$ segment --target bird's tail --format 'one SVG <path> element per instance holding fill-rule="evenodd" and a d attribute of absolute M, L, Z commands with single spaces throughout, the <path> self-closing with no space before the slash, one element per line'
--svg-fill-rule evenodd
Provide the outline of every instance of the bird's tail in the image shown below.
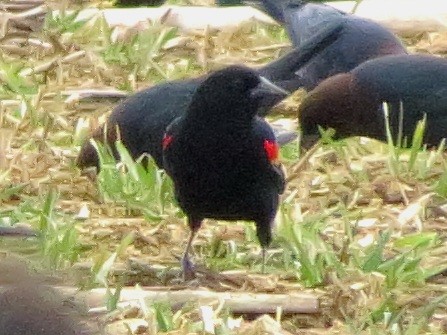
<path fill-rule="evenodd" d="M 337 40 L 344 26 L 345 20 L 346 19 L 340 18 L 318 33 L 307 40 L 298 48 L 292 50 L 275 61 L 268 64 L 259 70 L 259 74 L 265 77 L 279 86 L 291 92 L 295 91 L 304 85 L 303 84 L 295 73 L 309 62 L 313 57 L 317 55 L 323 50 Z"/>

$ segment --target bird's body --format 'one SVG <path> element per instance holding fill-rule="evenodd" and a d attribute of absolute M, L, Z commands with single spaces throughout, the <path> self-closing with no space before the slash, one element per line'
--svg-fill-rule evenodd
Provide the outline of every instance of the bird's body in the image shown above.
<path fill-rule="evenodd" d="M 287 30 L 294 46 L 298 47 L 308 38 L 336 20 L 345 19 L 345 27 L 338 40 L 320 53 L 298 71 L 297 75 L 303 79 L 303 85 L 307 90 L 311 90 L 323 80 L 338 73 L 348 72 L 367 60 L 391 54 L 407 54 L 406 49 L 395 35 L 379 24 L 370 20 L 342 12 L 328 5 L 308 3 L 301 1 L 290 1 L 284 10 L 284 19 Z"/>
<path fill-rule="evenodd" d="M 372 21 L 361 18 L 351 16 L 346 21 L 344 30 L 336 44 L 328 48 L 302 68 L 298 70 L 297 75 L 301 77 L 303 81 L 303 86 L 308 90 L 312 89 L 321 81 L 335 74 L 349 71 L 367 60 L 391 54 L 405 54 L 406 50 L 394 35 L 384 28 Z M 325 22 L 320 24 L 320 29 L 330 22 Z M 299 42 L 295 45 L 300 45 L 304 36 L 300 36 Z M 337 15 L 333 19 L 339 19 L 342 17 Z M 297 30 L 302 25 L 298 25 Z M 311 28 L 309 33 L 313 33 Z"/>
<path fill-rule="evenodd" d="M 194 93 L 199 85 L 205 80 L 206 76 L 196 78 L 165 82 L 138 92 L 126 99 L 115 108 L 106 122 L 106 126 L 102 126 L 94 131 L 92 138 L 103 143 L 104 135 L 104 128 L 107 128 L 106 142 L 113 148 L 117 137 L 117 126 L 119 130 L 119 136 L 129 151 L 134 160 L 146 152 L 151 155 L 159 167 L 163 167 L 161 141 L 166 127 L 177 117 L 184 115 Z M 268 64 L 257 70 L 259 74 L 274 82 L 287 90 L 293 91 L 300 87 L 297 76 L 293 73 L 317 53 L 335 41 L 342 28 L 342 24 L 336 23 L 309 40 L 299 49 L 293 50 L 279 59 Z M 77 166 L 83 168 L 94 166 L 99 167 L 99 159 L 95 149 L 88 140 L 83 145 L 77 159 Z M 285 96 L 267 94 L 262 95 L 258 107 L 258 115 L 265 115 L 270 108 L 283 99 Z M 116 160 L 119 154 L 114 152 Z"/>
<path fill-rule="evenodd" d="M 259 215 L 263 216 L 267 213 L 274 213 L 277 205 L 278 194 L 284 186 L 278 175 L 278 168 L 268 162 L 264 147 L 264 140 L 275 142 L 275 137 L 269 125 L 263 120 L 257 117 L 251 122 L 245 125 L 228 123 L 215 125 L 211 124 L 202 127 L 194 125 L 190 128 L 187 123 L 180 121 L 171 128 L 168 133 L 176 140 L 168 152 L 179 151 L 186 154 L 179 155 L 174 153 L 168 156 L 167 171 L 176 181 L 176 192 L 179 205 L 188 213 L 197 218 L 209 218 L 227 220 L 256 220 Z M 269 189 L 275 184 L 276 191 L 265 196 L 264 191 Z M 264 208 L 266 213 L 260 213 L 259 208 Z"/>
<path fill-rule="evenodd" d="M 399 112 L 401 102 L 403 109 L 403 118 L 402 127 L 403 135 L 407 137 L 407 143 L 411 143 L 413 133 L 417 122 L 427 115 L 427 129 L 424 142 L 430 145 L 438 145 L 441 139 L 447 136 L 447 60 L 439 57 L 424 55 L 395 55 L 375 59 L 365 62 L 348 73 L 337 75 L 327 79 L 318 85 L 304 100 L 299 110 L 300 123 L 305 136 L 318 133 L 317 126 L 336 129 L 336 138 L 342 138 L 352 136 L 368 136 L 382 141 L 386 141 L 385 122 L 382 106 L 382 102 L 387 102 L 389 106 L 389 121 L 393 135 L 397 136 L 399 128 Z"/>
<path fill-rule="evenodd" d="M 204 218 L 231 220 L 252 220 L 256 222 L 258 238 L 264 250 L 270 242 L 273 220 L 278 207 L 279 195 L 283 192 L 285 183 L 282 171 L 275 163 L 278 153 L 278 147 L 271 127 L 262 119 L 256 116 L 259 100 L 255 93 L 260 83 L 258 73 L 246 68 L 233 66 L 216 72 L 208 77 L 197 90 L 185 115 L 177 119 L 168 127 L 164 139 L 164 167 L 173 180 L 176 197 L 181 208 L 186 213 L 193 237 Z"/>

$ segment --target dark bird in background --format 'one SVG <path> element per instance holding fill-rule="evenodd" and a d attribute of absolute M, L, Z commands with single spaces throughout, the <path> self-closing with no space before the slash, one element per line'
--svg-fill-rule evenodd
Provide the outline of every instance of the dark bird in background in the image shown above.
<path fill-rule="evenodd" d="M 43 276 L 35 274 L 30 274 L 30 271 L 18 257 L 8 257 L 0 261 L 0 334 L 15 335 L 53 335 L 57 334 L 72 335 L 82 335 L 93 334 L 92 330 L 87 328 L 83 322 L 83 318 L 79 308 L 68 302 L 68 299 L 47 284 L 49 279 Z"/>
<path fill-rule="evenodd" d="M 119 129 L 119 136 L 134 159 L 138 158 L 144 153 L 151 154 L 158 166 L 162 168 L 162 140 L 165 129 L 175 118 L 184 114 L 197 88 L 207 76 L 197 78 L 173 81 L 163 83 L 136 93 L 117 105 L 106 122 L 107 133 L 105 137 L 107 144 L 114 150 L 115 159 L 119 158 L 114 146 L 117 137 L 117 126 Z M 294 73 L 310 59 L 337 39 L 343 28 L 343 22 L 338 22 L 331 25 L 310 39 L 299 49 L 294 49 L 277 60 L 271 62 L 258 70 L 259 74 L 274 82 L 288 91 L 294 91 L 300 87 L 300 83 Z M 99 159 L 95 149 L 88 139 L 83 145 L 77 159 L 76 165 L 82 169 L 88 167 L 95 166 L 99 168 Z M 285 95 L 265 93 L 260 99 L 258 110 L 258 115 L 265 115 L 269 109 L 283 99 Z M 94 131 L 92 138 L 100 142 L 104 141 L 104 125 Z M 290 134 L 286 134 L 283 139 L 278 139 L 284 142 L 290 138 Z"/>
<path fill-rule="evenodd" d="M 315 87 L 323 80 L 335 74 L 347 72 L 369 59 L 394 54 L 407 54 L 406 49 L 398 38 L 391 32 L 380 24 L 373 21 L 340 11 L 329 5 L 298 0 L 258 0 L 253 2 L 261 9 L 285 26 L 294 48 L 300 49 L 305 41 L 333 23 L 344 18 L 344 29 L 337 40 L 319 53 L 297 71 L 297 74 L 301 80 L 300 85 L 309 91 Z"/>
<path fill-rule="evenodd" d="M 411 144 L 413 132 L 417 123 L 426 114 L 427 120 L 426 133 L 423 141 L 430 146 L 436 146 L 443 138 L 447 137 L 447 60 L 442 58 L 428 55 L 394 55 L 374 59 L 361 64 L 350 72 L 336 75 L 325 80 L 309 93 L 300 106 L 298 113 L 301 127 L 305 141 L 311 143 L 318 134 L 318 126 L 335 129 L 335 138 L 343 138 L 353 136 L 364 136 L 386 141 L 386 130 L 382 102 L 387 102 L 389 106 L 389 121 L 395 142 L 399 131 L 400 102 L 402 102 L 403 111 L 402 134 L 407 137 L 407 144 Z"/>
<path fill-rule="evenodd" d="M 278 208 L 279 196 L 284 190 L 285 184 L 284 176 L 280 166 L 276 164 L 279 149 L 273 131 L 267 122 L 256 115 L 260 103 L 259 98 L 267 88 L 274 90 L 274 86 L 252 69 L 239 66 L 231 66 L 211 74 L 200 85 L 195 92 L 185 114 L 176 120 L 168 127 L 163 140 L 163 153 L 165 169 L 174 182 L 175 194 L 179 205 L 186 214 L 191 233 L 182 261 L 183 274 L 187 280 L 195 275 L 189 256 L 189 252 L 195 235 L 205 218 L 228 220 L 250 220 L 255 222 L 259 241 L 263 250 L 263 266 L 265 261 L 265 251 L 271 241 L 273 221 Z"/>

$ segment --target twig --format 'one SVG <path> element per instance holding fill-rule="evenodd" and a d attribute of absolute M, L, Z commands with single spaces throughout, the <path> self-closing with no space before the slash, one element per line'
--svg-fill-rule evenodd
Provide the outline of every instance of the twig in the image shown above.
<path fill-rule="evenodd" d="M 30 1 L 18 1 L 16 0 L 12 2 L 0 3 L 0 10 L 5 11 L 19 11 L 31 9 L 37 6 L 43 5 L 45 1 L 38 1 L 34 0 Z"/>
<path fill-rule="evenodd" d="M 24 227 L 8 227 L 0 226 L 0 236 L 22 237 L 37 237 L 38 235 L 37 231 Z"/>
<path fill-rule="evenodd" d="M 292 170 L 292 173 L 286 178 L 286 182 L 289 182 L 298 176 L 305 165 L 308 161 L 311 156 L 319 149 L 321 145 L 321 141 L 317 141 L 305 154 L 295 165 Z"/>
<path fill-rule="evenodd" d="M 233 292 L 214 292 L 202 289 L 194 290 L 189 289 L 177 291 L 137 288 L 128 288 L 121 289 L 119 305 L 123 306 L 134 305 L 138 305 L 143 300 L 147 301 L 151 303 L 158 302 L 166 302 L 170 304 L 173 309 L 180 309 L 183 305 L 192 301 L 196 301 L 200 304 L 218 304 L 223 302 L 225 308 L 230 309 L 233 313 L 240 314 L 275 314 L 280 307 L 284 314 L 314 314 L 319 312 L 319 299 L 314 295 L 307 293 L 273 294 L 268 294 Z M 64 293 L 68 295 L 75 295 L 75 300 L 80 299 L 91 308 L 92 313 L 100 313 L 108 311 L 104 306 L 108 293 L 106 289 L 101 288 L 92 290 L 87 292 L 78 292 L 76 288 L 64 287 L 56 287 Z"/>
<path fill-rule="evenodd" d="M 61 91 L 62 95 L 68 95 L 68 97 L 65 101 L 65 103 L 71 103 L 83 100 L 90 99 L 95 99 L 99 98 L 104 99 L 122 99 L 128 97 L 129 93 L 124 91 L 113 89 L 81 89 L 79 90 L 67 90 L 62 92 Z"/>
<path fill-rule="evenodd" d="M 67 63 L 75 61 L 79 59 L 80 59 L 86 55 L 86 51 L 82 50 L 81 51 L 77 51 L 70 54 L 62 58 L 58 57 L 54 58 L 54 59 L 39 65 L 33 68 L 27 68 L 22 70 L 19 74 L 22 76 L 28 76 L 30 75 L 48 71 L 57 66 L 59 62 L 62 63 Z"/>

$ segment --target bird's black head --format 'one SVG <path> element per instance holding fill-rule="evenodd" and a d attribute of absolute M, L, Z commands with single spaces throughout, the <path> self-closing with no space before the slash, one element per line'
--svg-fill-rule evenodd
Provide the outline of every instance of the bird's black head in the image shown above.
<path fill-rule="evenodd" d="M 211 118 L 215 119 L 232 117 L 239 119 L 250 119 L 255 116 L 260 106 L 265 99 L 271 96 L 286 96 L 287 92 L 269 82 L 258 74 L 255 70 L 242 66 L 231 66 L 210 74 L 206 80 L 198 87 L 193 97 L 189 108 L 188 115 L 203 118 Z"/>

